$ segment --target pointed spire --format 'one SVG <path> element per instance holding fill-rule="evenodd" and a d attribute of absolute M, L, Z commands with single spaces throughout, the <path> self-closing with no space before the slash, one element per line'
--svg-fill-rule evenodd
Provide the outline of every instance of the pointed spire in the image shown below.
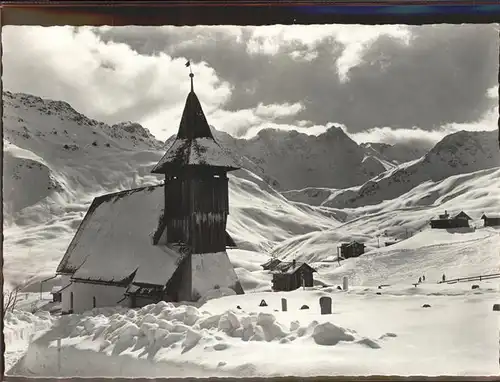
<path fill-rule="evenodd" d="M 182 139 L 190 139 L 188 140 L 205 137 L 214 139 L 198 98 L 195 93 L 193 82 L 194 74 L 190 72 L 189 76 L 191 84 L 191 90 L 187 97 L 178 132 L 177 138 Z M 185 65 L 191 69 L 189 60 Z"/>
<path fill-rule="evenodd" d="M 188 94 L 176 138 L 163 157 L 150 172 L 158 174 L 177 173 L 187 166 L 203 166 L 224 169 L 224 171 L 231 171 L 239 169 L 240 165 L 235 160 L 230 153 L 224 150 L 216 141 L 213 136 L 209 125 L 202 109 L 199 99 L 194 91 L 193 81 L 194 73 L 190 73 L 191 90 Z M 188 61 L 185 66 L 190 68 L 190 62 Z"/>

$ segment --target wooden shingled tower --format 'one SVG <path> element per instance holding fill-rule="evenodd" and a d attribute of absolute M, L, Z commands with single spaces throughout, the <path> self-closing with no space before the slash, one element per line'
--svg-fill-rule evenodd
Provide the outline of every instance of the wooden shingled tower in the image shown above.
<path fill-rule="evenodd" d="M 193 76 L 190 72 L 191 88 L 187 98 L 176 138 L 165 154 L 151 171 L 156 174 L 164 174 L 165 178 L 164 192 L 165 198 L 164 210 L 160 224 L 161 232 L 155 244 L 179 245 L 190 254 L 183 271 L 183 279 L 192 278 L 191 300 L 196 300 L 202 292 L 196 287 L 194 278 L 210 279 L 209 273 L 231 273 L 227 280 L 236 278 L 236 285 L 224 285 L 223 281 L 215 287 L 234 289 L 237 294 L 243 292 L 226 252 L 226 247 L 231 239 L 226 232 L 227 217 L 229 213 L 228 184 L 227 172 L 239 169 L 232 155 L 222 148 L 214 138 L 198 98 L 193 89 Z M 215 267 L 224 269 L 212 269 Z"/>

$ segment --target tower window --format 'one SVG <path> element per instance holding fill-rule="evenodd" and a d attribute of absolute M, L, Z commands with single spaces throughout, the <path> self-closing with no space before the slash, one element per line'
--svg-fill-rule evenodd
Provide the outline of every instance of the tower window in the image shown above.
<path fill-rule="evenodd" d="M 96 298 L 97 297 L 93 296 L 93 308 L 96 308 Z"/>

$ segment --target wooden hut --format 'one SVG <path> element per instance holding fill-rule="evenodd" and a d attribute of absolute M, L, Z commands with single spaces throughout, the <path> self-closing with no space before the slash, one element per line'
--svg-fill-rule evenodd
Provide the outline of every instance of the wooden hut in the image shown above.
<path fill-rule="evenodd" d="M 276 265 L 272 271 L 273 277 L 272 282 L 274 291 L 290 291 L 295 290 L 301 287 L 312 287 L 314 282 L 313 273 L 317 271 L 311 267 L 306 263 L 293 261 L 291 262 L 282 262 Z"/>
<path fill-rule="evenodd" d="M 493 217 L 491 216 L 489 217 L 484 214 L 481 217 L 482 221 L 483 220 L 485 228 L 487 226 L 500 226 L 500 217 Z"/>
<path fill-rule="evenodd" d="M 364 254 L 365 250 L 365 245 L 362 243 L 355 241 L 353 241 L 349 243 L 345 243 L 341 244 L 341 256 L 345 259 L 354 257 L 358 257 L 363 254 Z"/>
<path fill-rule="evenodd" d="M 445 214 L 439 215 L 437 219 L 431 220 L 430 225 L 431 223 L 431 228 L 436 229 L 443 229 L 464 228 L 469 228 L 469 221 L 472 219 L 466 213 L 462 211 L 456 215 L 452 217 L 445 211 Z"/>

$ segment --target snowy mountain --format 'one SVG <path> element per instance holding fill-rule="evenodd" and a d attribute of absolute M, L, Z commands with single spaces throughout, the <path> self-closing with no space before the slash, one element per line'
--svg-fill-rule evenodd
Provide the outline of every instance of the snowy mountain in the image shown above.
<path fill-rule="evenodd" d="M 254 137 L 250 139 L 237 139 L 226 133 L 213 129 L 215 135 L 222 145 L 237 153 L 242 157 L 245 168 L 262 177 L 278 190 L 287 190 L 301 188 L 309 186 L 343 188 L 361 184 L 386 170 L 385 160 L 381 159 L 374 155 L 367 155 L 366 150 L 353 141 L 340 127 L 332 127 L 322 134 L 314 136 L 296 132 L 271 129 L 263 129 Z M 176 137 L 170 137 L 164 145 L 169 146 Z"/>
<path fill-rule="evenodd" d="M 461 131 L 445 137 L 432 148 L 429 152 L 419 159 L 408 162 L 386 171 L 371 179 L 362 185 L 339 190 L 316 189 L 307 189 L 292 191 L 283 194 L 289 199 L 312 204 L 340 208 L 350 208 L 376 204 L 389 200 L 397 198 L 421 184 L 429 181 L 436 182 L 455 175 L 470 173 L 485 169 L 498 167 L 500 163 L 500 154 L 496 140 L 496 133 L 492 131 L 481 131 L 475 132 Z M 430 204 L 434 201 L 432 195 L 427 195 Z"/>
<path fill-rule="evenodd" d="M 369 143 L 361 143 L 361 147 L 365 150 L 366 155 L 374 157 L 382 161 L 387 166 L 386 171 L 401 164 L 418 159 L 426 154 L 429 150 L 409 144 L 398 143 L 393 145 L 379 142 L 375 143 L 371 142 Z"/>

